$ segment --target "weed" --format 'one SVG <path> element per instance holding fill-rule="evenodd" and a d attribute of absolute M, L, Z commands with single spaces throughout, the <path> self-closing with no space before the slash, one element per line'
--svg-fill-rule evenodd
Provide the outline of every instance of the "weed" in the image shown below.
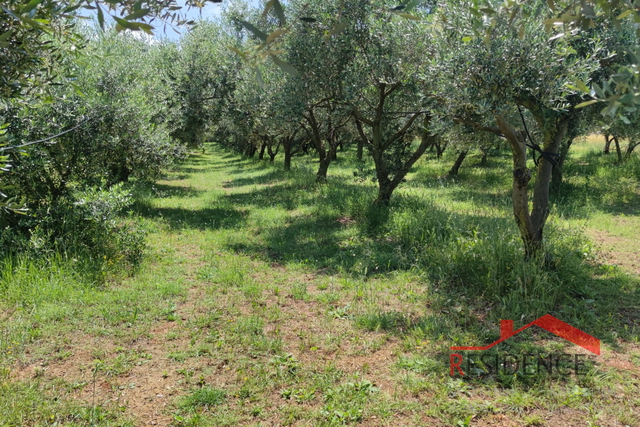
<path fill-rule="evenodd" d="M 350 303 L 345 306 L 341 307 L 336 307 L 328 311 L 328 315 L 336 319 L 352 319 L 354 316 L 350 314 L 351 307 Z"/>
<path fill-rule="evenodd" d="M 399 331 L 404 330 L 408 327 L 410 322 L 404 314 L 397 312 L 376 312 L 358 316 L 355 320 L 357 326 L 364 329 L 372 331 Z"/>
<path fill-rule="evenodd" d="M 325 392 L 324 397 L 326 402 L 321 412 L 326 419 L 331 423 L 342 424 L 361 421 L 363 416 L 365 405 L 370 395 L 379 391 L 370 381 L 364 380 L 356 382 L 349 382 L 335 388 L 329 389 Z"/>
<path fill-rule="evenodd" d="M 291 295 L 294 300 L 296 300 L 300 301 L 300 300 L 304 301 L 308 300 L 308 293 L 306 284 L 302 283 L 297 283 L 295 284 L 294 284 L 291 291 Z"/>
<path fill-rule="evenodd" d="M 286 389 L 281 391 L 281 397 L 287 400 L 292 399 L 299 403 L 303 403 L 314 400 L 316 389 Z"/>
<path fill-rule="evenodd" d="M 539 426 L 543 426 L 544 424 L 544 419 L 539 415 L 526 415 L 523 420 L 525 426 L 532 426 L 530 427 Z"/>
<path fill-rule="evenodd" d="M 178 406 L 182 409 L 190 409 L 192 410 L 200 407 L 207 408 L 219 405 L 225 401 L 226 397 L 226 392 L 223 390 L 206 387 L 196 389 L 180 399 L 179 398 Z"/>
<path fill-rule="evenodd" d="M 277 355 L 272 358 L 270 362 L 276 367 L 278 373 L 288 375 L 294 375 L 298 372 L 299 364 L 292 354 L 286 354 L 281 356 Z"/>

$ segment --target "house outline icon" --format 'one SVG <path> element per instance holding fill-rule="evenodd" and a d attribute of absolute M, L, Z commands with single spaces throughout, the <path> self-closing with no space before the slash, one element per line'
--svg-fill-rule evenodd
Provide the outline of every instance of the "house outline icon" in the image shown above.
<path fill-rule="evenodd" d="M 514 331 L 513 328 L 513 320 L 506 320 L 504 319 L 500 321 L 500 338 L 491 344 L 484 346 L 453 346 L 449 348 L 452 350 L 487 350 L 504 341 L 516 335 L 526 329 L 534 325 L 538 326 L 595 354 L 600 356 L 600 340 L 548 314 L 547 314 L 534 321 Z"/>

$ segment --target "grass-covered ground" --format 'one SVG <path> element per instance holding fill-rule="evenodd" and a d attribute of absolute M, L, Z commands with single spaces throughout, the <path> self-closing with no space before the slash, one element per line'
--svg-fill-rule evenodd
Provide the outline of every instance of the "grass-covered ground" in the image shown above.
<path fill-rule="evenodd" d="M 546 235 L 552 266 L 525 261 L 511 212 L 509 154 L 494 153 L 487 166 L 478 166 L 479 158 L 470 156 L 456 179 L 442 178 L 453 160 L 453 151 L 438 162 L 431 154 L 422 159 L 387 209 L 373 208 L 375 184 L 354 178 L 353 153 L 339 153 L 340 160 L 331 165 L 329 185 L 314 185 L 314 159 L 294 158 L 294 171 L 286 173 L 277 165 L 245 159 L 212 146 L 169 173 L 167 179 L 138 192 L 133 218 L 149 230 L 147 256 L 138 272 L 130 276 L 118 273 L 118 260 L 106 260 L 105 283 L 96 286 L 65 257 L 4 260 L 0 282 L 0 426 L 214 426 L 258 425 L 521 426 L 640 426 L 640 272 L 639 205 L 640 163 L 637 158 L 617 166 L 614 155 L 600 155 L 601 140 L 578 142 L 566 167 L 566 181 L 556 197 Z M 449 346 L 487 344 L 499 338 L 499 319 L 513 319 L 517 328 L 548 312 L 602 340 L 602 356 L 592 357 L 583 376 L 501 374 L 469 379 L 449 377 Z M 502 344 L 499 351 L 514 353 L 587 353 L 535 327 Z"/>

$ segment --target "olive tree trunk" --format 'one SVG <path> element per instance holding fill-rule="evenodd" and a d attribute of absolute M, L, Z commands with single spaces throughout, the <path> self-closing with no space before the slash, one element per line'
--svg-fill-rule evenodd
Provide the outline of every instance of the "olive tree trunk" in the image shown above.
<path fill-rule="evenodd" d="M 552 173 L 551 187 L 556 190 L 560 189 L 563 179 L 563 169 L 565 162 L 568 157 L 569 150 L 573 142 L 573 138 L 566 138 L 564 143 L 561 146 L 557 160 L 557 165 L 553 166 Z"/>
<path fill-rule="evenodd" d="M 629 141 L 626 152 L 626 157 L 627 159 L 631 158 L 632 152 L 633 154 L 634 149 L 640 145 L 640 141 L 634 142 L 631 140 L 629 140 Z"/>
<path fill-rule="evenodd" d="M 531 171 L 527 167 L 527 161 L 526 142 L 522 133 L 514 129 L 503 116 L 497 114 L 495 117 L 497 126 L 509 143 L 513 156 L 513 178 L 512 197 L 514 216 L 524 244 L 526 258 L 534 257 L 540 253 L 542 248 L 544 227 L 549 214 L 549 190 L 553 166 L 551 162 L 544 157 L 540 157 L 535 177 L 533 192 L 532 209 L 529 211 L 529 204 L 528 185 L 533 176 Z M 567 120 L 558 120 L 549 132 L 546 132 L 542 150 L 552 156 L 557 153 L 561 143 L 567 131 Z"/>
<path fill-rule="evenodd" d="M 288 135 L 283 138 L 282 143 L 283 148 L 284 152 L 284 171 L 291 171 L 291 162 L 292 156 L 298 153 L 302 148 L 300 142 L 296 140 L 296 136 L 301 128 L 297 128 L 293 133 Z"/>
<path fill-rule="evenodd" d="M 617 136 L 614 136 L 612 137 L 615 145 L 618 161 L 620 163 L 621 163 L 623 159 L 622 157 L 622 153 L 618 138 Z"/>
<path fill-rule="evenodd" d="M 275 137 L 270 136 L 266 136 L 265 139 L 265 143 L 267 147 L 267 151 L 270 159 L 270 163 L 274 163 L 275 158 L 277 155 L 279 151 L 280 147 L 280 142 L 277 142 Z"/>
<path fill-rule="evenodd" d="M 452 167 L 448 172 L 448 176 L 457 176 L 459 172 L 459 168 L 460 168 L 468 153 L 468 150 L 464 150 L 459 153 L 459 154 L 455 162 Z"/>
<path fill-rule="evenodd" d="M 305 116 L 308 126 L 307 132 L 310 138 L 313 142 L 317 151 L 319 159 L 319 163 L 318 170 L 316 174 L 316 183 L 327 183 L 327 172 L 330 164 L 336 157 L 337 147 L 339 142 L 337 137 L 338 129 L 346 124 L 346 120 L 342 123 L 335 125 L 329 116 L 327 120 L 326 127 L 326 134 L 322 135 L 319 123 L 313 110 L 314 109 L 310 109 Z"/>
<path fill-rule="evenodd" d="M 609 154 L 610 152 L 611 139 L 609 134 L 605 134 L 605 145 L 603 151 L 604 154 Z"/>
<path fill-rule="evenodd" d="M 284 147 L 284 170 L 286 171 L 290 171 L 291 169 L 291 164 L 292 152 L 291 147 L 289 144 L 285 144 Z"/>
<path fill-rule="evenodd" d="M 404 159 L 397 170 L 390 170 L 388 162 L 385 156 L 386 151 L 391 148 L 393 144 L 404 143 L 404 137 L 415 121 L 422 113 L 413 113 L 404 125 L 392 135 L 383 136 L 383 126 L 386 125 L 384 111 L 385 102 L 389 96 L 400 87 L 399 82 L 391 85 L 381 82 L 377 84 L 378 98 L 372 117 L 367 118 L 355 107 L 353 114 L 362 143 L 369 147 L 374 161 L 379 190 L 374 205 L 385 205 L 389 203 L 392 194 L 418 159 L 422 156 L 428 147 L 436 143 L 437 137 L 428 133 L 428 127 L 431 117 L 426 114 L 424 121 L 422 141 L 418 147 L 408 158 Z M 369 133 L 365 132 L 363 125 L 367 126 Z"/>
<path fill-rule="evenodd" d="M 255 154 L 257 150 L 254 144 L 250 143 L 246 145 L 245 154 L 246 156 L 251 158 L 254 157 Z"/>

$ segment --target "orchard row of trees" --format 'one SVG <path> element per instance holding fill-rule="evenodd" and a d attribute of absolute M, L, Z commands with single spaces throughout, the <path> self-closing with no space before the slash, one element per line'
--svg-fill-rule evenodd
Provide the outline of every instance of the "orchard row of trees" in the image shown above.
<path fill-rule="evenodd" d="M 604 14 L 596 13 L 580 26 L 568 26 L 586 13 L 559 15 L 552 2 L 534 0 L 474 3 L 458 0 L 444 2 L 364 0 L 292 1 L 269 1 L 257 8 L 241 2 L 229 2 L 220 21 L 199 23 L 176 44 L 124 32 L 117 34 L 78 29 L 71 9 L 52 31 L 41 33 L 18 15 L 2 23 L 0 51 L 18 73 L 2 75 L 3 143 L 16 147 L 32 140 L 42 142 L 10 152 L 1 183 L 12 198 L 0 193 L 5 209 L 29 208 L 29 217 L 2 214 L 4 241 L 56 241 L 74 218 L 103 228 L 108 209 L 95 192 L 97 188 L 111 193 L 107 200 L 124 205 L 121 183 L 131 179 L 152 180 L 189 149 L 211 140 L 249 156 L 269 156 L 272 162 L 282 152 L 287 171 L 296 154 L 312 154 L 318 158 L 317 181 L 324 184 L 330 176 L 330 166 L 340 149 L 353 143 L 361 160 L 371 159 L 378 188 L 377 205 L 386 205 L 415 162 L 430 148 L 441 154 L 446 146 L 460 153 L 451 173 L 456 173 L 468 151 L 506 141 L 513 155 L 513 210 L 528 257 L 540 252 L 549 206 L 550 182 L 561 182 L 562 167 L 575 138 L 602 130 L 619 150 L 619 140 L 627 138 L 629 156 L 640 140 L 637 112 L 640 96 L 628 91 L 638 41 L 631 12 L 621 4 Z M 128 19 L 116 20 L 120 29 L 151 31 L 147 23 L 135 21 L 152 11 L 127 2 Z M 38 2 L 25 14 L 51 12 L 49 3 Z M 615 90 L 622 94 L 608 104 L 594 102 Z M 29 42 L 41 50 L 26 55 L 17 48 Z M 38 68 L 22 64 L 38 55 Z"/>
<path fill-rule="evenodd" d="M 415 162 L 431 147 L 440 153 L 447 146 L 461 153 L 451 171 L 455 174 L 469 149 L 490 147 L 498 138 L 507 142 L 513 154 L 513 210 L 528 256 L 537 253 L 541 247 L 545 222 L 549 213 L 549 194 L 552 178 L 558 186 L 562 179 L 562 168 L 574 139 L 597 131 L 629 140 L 629 155 L 640 138 L 636 110 L 612 103 L 606 106 L 594 101 L 623 79 L 617 72 L 630 60 L 638 41 L 632 20 L 607 22 L 605 17 L 588 28 L 578 29 L 566 34 L 552 28 L 554 12 L 548 2 L 488 3 L 479 11 L 466 2 L 453 1 L 436 4 L 414 1 L 395 6 L 385 1 L 354 0 L 337 2 L 287 2 L 287 8 L 231 9 L 226 17 L 235 39 L 231 49 L 243 60 L 232 96 L 223 101 L 229 105 L 214 130 L 214 140 L 250 155 L 267 152 L 273 160 L 278 150 L 283 150 L 285 170 L 290 167 L 292 154 L 312 148 L 318 159 L 317 182 L 325 182 L 331 162 L 340 146 L 357 144 L 359 157 L 367 153 L 372 158 L 379 190 L 376 203 L 386 205 Z M 640 103 L 636 94 L 633 102 Z"/>

